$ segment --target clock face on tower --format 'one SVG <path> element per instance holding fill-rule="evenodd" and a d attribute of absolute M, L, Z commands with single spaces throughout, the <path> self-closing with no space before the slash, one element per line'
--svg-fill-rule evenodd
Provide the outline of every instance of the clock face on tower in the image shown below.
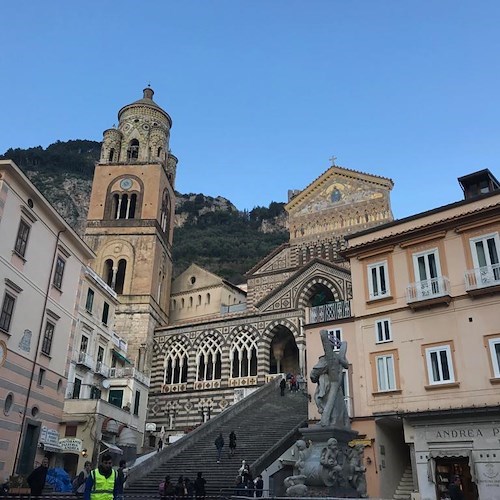
<path fill-rule="evenodd" d="M 125 178 L 120 181 L 120 187 L 125 190 L 127 190 L 131 188 L 132 186 L 132 180 L 128 178 Z"/>

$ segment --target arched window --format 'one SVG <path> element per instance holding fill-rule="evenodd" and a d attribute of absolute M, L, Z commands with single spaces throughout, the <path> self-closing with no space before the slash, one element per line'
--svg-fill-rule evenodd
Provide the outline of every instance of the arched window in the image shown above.
<path fill-rule="evenodd" d="M 134 139 L 130 141 L 129 146 L 127 150 L 127 159 L 130 160 L 138 159 L 139 153 L 139 141 L 136 139 Z"/>
<path fill-rule="evenodd" d="M 192 309 L 193 305 L 193 298 L 191 295 L 189 298 L 189 307 L 191 307 Z"/>
<path fill-rule="evenodd" d="M 206 304 L 209 305 L 210 303 L 210 293 L 207 293 L 206 298 Z"/>
<path fill-rule="evenodd" d="M 182 344 L 181 342 L 177 341 L 170 346 L 166 355 L 164 363 L 164 384 L 175 384 L 187 382 L 188 364 L 188 356 L 186 348 Z"/>
<path fill-rule="evenodd" d="M 108 160 L 109 162 L 113 162 L 115 153 L 115 149 L 113 148 L 112 147 L 109 151 L 109 155 Z"/>
<path fill-rule="evenodd" d="M 157 152 L 157 156 L 158 158 L 162 158 L 163 150 L 163 148 L 162 147 L 158 147 Z"/>
<path fill-rule="evenodd" d="M 257 344 L 251 333 L 243 331 L 239 333 L 237 338 L 235 338 L 231 346 L 230 354 L 230 358 L 232 370 L 232 378 L 251 376 L 257 374 Z"/>
<path fill-rule="evenodd" d="M 123 293 L 124 285 L 125 281 L 126 267 L 127 263 L 125 259 L 120 259 L 118 263 L 118 267 L 116 275 L 116 280 L 114 289 L 116 293 L 121 294 Z"/>
<path fill-rule="evenodd" d="M 116 219 L 135 219 L 135 214 L 137 202 L 137 194 L 134 193 L 129 196 L 128 194 L 119 194 L 115 193 L 113 196 L 113 203 L 112 207 L 113 213 L 113 217 Z"/>
<path fill-rule="evenodd" d="M 118 218 L 121 219 L 125 219 L 127 218 L 128 206 L 129 199 L 127 194 L 123 194 L 120 199 L 119 206 L 119 214 Z"/>
<path fill-rule="evenodd" d="M 113 288 L 113 280 L 114 276 L 113 265 L 113 260 L 111 259 L 107 259 L 104 264 L 103 277 L 103 278 L 107 285 Z"/>
<path fill-rule="evenodd" d="M 209 336 L 204 338 L 198 350 L 196 359 L 197 367 L 196 371 L 197 375 L 197 381 L 213 380 L 221 378 L 221 361 L 222 353 L 221 348 L 217 339 L 215 336 Z"/>
<path fill-rule="evenodd" d="M 170 204 L 170 198 L 167 190 L 165 190 L 163 196 L 161 209 L 160 220 L 160 224 L 163 231 L 168 234 L 170 231 L 170 219 L 171 215 Z"/>
<path fill-rule="evenodd" d="M 177 306 L 177 302 L 176 299 L 173 299 L 173 310 L 175 310 Z"/>
<path fill-rule="evenodd" d="M 183 297 L 181 300 L 181 308 L 184 308 L 185 304 L 185 300 Z"/>
<path fill-rule="evenodd" d="M 197 305 L 200 306 L 201 304 L 201 299 L 202 301 L 201 295 L 198 295 L 198 301 Z"/>

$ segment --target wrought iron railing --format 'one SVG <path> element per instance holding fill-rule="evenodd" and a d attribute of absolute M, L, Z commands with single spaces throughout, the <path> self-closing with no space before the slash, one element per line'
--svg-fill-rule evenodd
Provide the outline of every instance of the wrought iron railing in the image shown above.
<path fill-rule="evenodd" d="M 145 375 L 134 367 L 122 367 L 118 368 L 109 368 L 109 378 L 134 378 L 145 385 L 149 387 L 150 383 L 150 379 Z"/>
<path fill-rule="evenodd" d="M 467 291 L 498 285 L 500 285 L 500 264 L 494 264 L 489 266 L 485 266 L 473 269 L 467 270 L 465 274 L 465 285 Z"/>
<path fill-rule="evenodd" d="M 348 318 L 352 316 L 351 300 L 346 301 L 339 301 L 327 303 L 323 305 L 315 306 L 309 308 L 309 317 L 308 322 L 309 324 L 342 319 Z"/>
<path fill-rule="evenodd" d="M 432 278 L 433 279 L 424 280 L 409 284 L 407 287 L 406 292 L 407 303 L 410 303 L 450 295 L 450 283 L 448 278 L 443 276 Z"/>

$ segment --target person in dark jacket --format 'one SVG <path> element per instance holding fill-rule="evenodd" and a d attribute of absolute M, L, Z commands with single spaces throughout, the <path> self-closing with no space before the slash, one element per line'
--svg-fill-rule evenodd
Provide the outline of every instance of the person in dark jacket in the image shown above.
<path fill-rule="evenodd" d="M 235 453 L 236 447 L 236 441 L 237 439 L 234 430 L 229 434 L 229 454 L 231 458 Z"/>
<path fill-rule="evenodd" d="M 198 472 L 196 480 L 194 481 L 194 485 L 195 495 L 197 499 L 201 499 L 205 497 L 206 493 L 206 487 L 205 489 L 206 481 L 202 476 L 202 472 Z"/>
<path fill-rule="evenodd" d="M 222 454 L 222 450 L 224 446 L 224 440 L 221 432 L 219 434 L 215 441 L 215 444 L 217 452 L 217 463 L 220 463 L 221 456 Z"/>
<path fill-rule="evenodd" d="M 31 490 L 31 496 L 37 497 L 41 495 L 45 485 L 48 468 L 49 462 L 48 458 L 44 457 L 40 466 L 34 469 L 28 477 L 27 480 L 29 486 Z"/>
<path fill-rule="evenodd" d="M 255 481 L 255 496 L 258 497 L 262 497 L 263 493 L 263 480 L 262 475 L 259 475 Z"/>
<path fill-rule="evenodd" d="M 280 387 L 280 395 L 283 396 L 285 395 L 286 384 L 286 380 L 283 378 L 282 378 L 279 385 Z"/>
<path fill-rule="evenodd" d="M 448 492 L 449 492 L 450 498 L 452 500 L 464 500 L 464 495 L 460 487 L 460 477 L 458 476 L 454 476 L 452 483 L 450 484 Z"/>

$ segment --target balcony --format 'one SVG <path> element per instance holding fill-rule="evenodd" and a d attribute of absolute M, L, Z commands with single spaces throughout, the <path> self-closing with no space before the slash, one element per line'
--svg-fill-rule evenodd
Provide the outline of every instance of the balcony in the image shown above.
<path fill-rule="evenodd" d="M 150 379 L 145 375 L 134 367 L 122 367 L 118 368 L 109 368 L 109 379 L 116 379 L 133 378 L 148 387 L 150 386 Z"/>
<path fill-rule="evenodd" d="M 75 360 L 77 365 L 80 365 L 85 367 L 89 369 L 93 369 L 94 367 L 94 360 L 88 353 L 84 352 L 77 352 Z"/>
<path fill-rule="evenodd" d="M 96 366 L 95 373 L 98 375 L 100 375 L 106 378 L 109 377 L 109 372 L 110 368 L 101 361 L 97 361 Z"/>
<path fill-rule="evenodd" d="M 344 319 L 352 317 L 352 312 L 351 301 L 337 301 L 309 308 L 309 313 L 308 324 L 319 323 Z"/>
<path fill-rule="evenodd" d="M 120 337 L 113 331 L 112 334 L 112 340 L 113 344 L 119 348 L 119 349 L 125 353 L 127 352 L 128 347 L 128 343 Z"/>
<path fill-rule="evenodd" d="M 493 264 L 493 265 L 467 270 L 465 274 L 465 285 L 467 293 L 471 295 L 479 295 L 497 292 L 500 291 L 500 264 Z"/>
<path fill-rule="evenodd" d="M 441 304 L 449 304 L 451 300 L 449 279 L 445 276 L 438 277 L 409 284 L 406 290 L 406 294 L 407 304 L 413 309 L 423 308 Z"/>

